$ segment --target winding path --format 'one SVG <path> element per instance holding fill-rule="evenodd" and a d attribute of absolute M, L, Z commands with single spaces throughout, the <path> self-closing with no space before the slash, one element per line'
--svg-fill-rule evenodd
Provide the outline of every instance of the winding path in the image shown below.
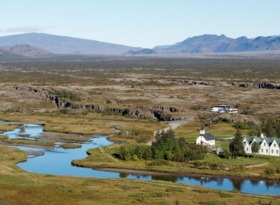
<path fill-rule="evenodd" d="M 104 147 L 99 147 L 100 152 L 109 158 L 116 162 L 120 162 L 120 161 L 111 155 L 106 152 L 103 148 Z"/>
<path fill-rule="evenodd" d="M 174 130 L 178 128 L 180 126 L 188 123 L 194 119 L 194 116 L 185 116 L 183 119 L 179 120 L 172 121 L 168 121 L 169 126 L 160 130 L 154 131 L 154 138 L 156 134 L 158 132 L 165 132 L 171 129 Z M 147 145 L 151 145 L 154 140 L 154 139 L 152 140 L 147 143 Z"/>
<path fill-rule="evenodd" d="M 220 93 L 225 92 L 225 88 L 223 88 L 217 91 L 212 92 L 207 95 L 210 97 L 215 97 Z"/>

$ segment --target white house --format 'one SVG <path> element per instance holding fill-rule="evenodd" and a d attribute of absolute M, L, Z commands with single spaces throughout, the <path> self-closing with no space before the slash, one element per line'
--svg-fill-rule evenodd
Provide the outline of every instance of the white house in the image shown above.
<path fill-rule="evenodd" d="M 258 154 L 276 156 L 280 156 L 280 138 L 267 138 L 263 136 L 261 137 L 248 136 L 250 137 L 244 137 L 243 141 L 245 153 L 249 154 L 252 153 L 252 149 L 251 148 L 254 142 L 258 143 L 260 147 L 259 148 Z"/>
<path fill-rule="evenodd" d="M 197 145 L 214 146 L 215 146 L 215 140 L 213 136 L 211 136 L 213 135 L 209 133 L 205 133 L 205 130 L 203 126 L 200 130 L 200 135 L 197 137 L 196 142 Z"/>

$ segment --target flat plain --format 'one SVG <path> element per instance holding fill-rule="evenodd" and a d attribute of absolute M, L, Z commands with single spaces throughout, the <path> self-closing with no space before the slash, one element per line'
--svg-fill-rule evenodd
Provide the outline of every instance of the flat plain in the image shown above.
<path fill-rule="evenodd" d="M 69 56 L 55 59 L 37 59 L 26 61 L 10 61 L 0 62 L 0 119 L 5 121 L 37 123 L 45 124 L 44 131 L 51 133 L 61 133 L 56 135 L 48 134 L 51 143 L 58 141 L 78 143 L 95 134 L 112 135 L 111 141 L 134 144 L 139 143 L 146 143 L 152 140 L 155 132 L 168 126 L 167 120 L 180 120 L 191 117 L 191 121 L 178 127 L 175 131 L 177 137 L 184 137 L 189 143 L 193 143 L 198 135 L 199 129 L 202 123 L 206 125 L 207 132 L 211 132 L 222 147 L 228 147 L 227 139 L 233 137 L 236 132 L 236 122 L 253 122 L 258 125 L 268 118 L 280 119 L 280 89 L 259 89 L 259 83 L 265 82 L 275 85 L 280 85 L 280 60 L 260 58 L 217 58 L 153 57 L 144 56 L 140 57 L 98 56 Z M 159 181 L 136 181 L 125 179 L 112 180 L 108 179 L 90 179 L 52 176 L 27 173 L 21 170 L 16 166 L 17 162 L 26 160 L 26 154 L 13 148 L 1 146 L 0 179 L 0 204 L 80 204 L 225 204 L 265 204 L 280 204 L 279 197 L 265 196 L 255 196 L 232 192 L 217 191 L 191 186 Z M 209 109 L 217 104 L 229 104 L 238 108 L 240 114 L 210 114 Z M 263 163 L 266 159 L 256 159 L 250 160 L 246 159 L 230 163 L 227 166 L 246 166 Z M 94 161 L 89 161 L 94 165 L 107 162 L 112 167 L 115 162 L 111 162 L 96 150 L 93 150 L 102 157 Z M 220 164 L 227 164 L 227 160 L 215 158 L 210 155 L 205 161 Z M 261 167 L 257 169 L 249 169 L 245 173 L 262 175 L 267 167 Z M 124 162 L 128 168 L 142 166 L 145 162 Z M 13 130 L 16 125 L 0 125 L 0 131 Z M 3 145 L 11 143 L 25 143 L 24 141 L 12 142 L 2 136 L 0 140 Z M 271 162 L 276 170 L 279 166 L 279 159 L 273 158 Z M 162 167 L 158 169 L 175 171 L 175 167 Z M 250 128 L 241 129 L 243 135 L 248 135 Z M 52 146 L 52 144 L 38 144 L 32 146 Z M 54 100 L 53 96 L 59 96 L 59 103 Z M 212 169 L 203 172 L 216 174 Z M 272 175 L 274 179 L 279 180 L 279 175 Z M 83 135 L 83 140 L 75 138 L 79 135 Z M 111 148 L 104 150 L 110 154 Z M 238 174 L 244 173 L 243 167 Z M 122 131 L 116 134 L 115 129 Z M 190 168 L 185 167 L 187 173 Z"/>

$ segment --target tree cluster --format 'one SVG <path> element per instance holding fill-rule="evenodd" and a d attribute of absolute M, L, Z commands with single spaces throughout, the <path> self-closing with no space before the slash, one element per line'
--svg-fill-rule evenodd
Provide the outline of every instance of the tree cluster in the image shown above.
<path fill-rule="evenodd" d="M 119 158 L 125 160 L 132 160 L 141 159 L 148 160 L 152 159 L 159 160 L 170 160 L 180 162 L 184 162 L 188 161 L 193 160 L 203 159 L 207 152 L 207 148 L 205 146 L 185 143 L 187 141 L 183 138 L 176 139 L 173 130 L 169 130 L 166 132 L 156 133 L 156 140 L 152 144 L 152 146 L 142 145 L 124 145 L 120 147 L 119 152 Z"/>
<path fill-rule="evenodd" d="M 274 119 L 269 118 L 269 119 L 264 120 L 264 122 L 262 124 L 262 130 L 268 138 L 269 137 L 276 137 L 280 138 L 280 121 L 278 121 Z"/>
<path fill-rule="evenodd" d="M 150 146 L 146 145 L 124 145 L 119 148 L 119 153 L 118 157 L 123 160 L 148 160 L 152 159 L 152 152 Z"/>
<path fill-rule="evenodd" d="M 241 135 L 240 130 L 237 130 L 237 133 L 236 133 L 234 138 L 232 142 L 229 145 L 229 150 L 232 156 L 232 157 L 243 156 L 245 155 L 245 152 L 243 143 L 243 139 Z"/>

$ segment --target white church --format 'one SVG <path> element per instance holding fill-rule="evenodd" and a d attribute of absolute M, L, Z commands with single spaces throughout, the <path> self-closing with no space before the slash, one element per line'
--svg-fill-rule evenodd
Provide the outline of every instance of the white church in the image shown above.
<path fill-rule="evenodd" d="M 211 146 L 215 146 L 215 140 L 212 134 L 208 133 L 205 133 L 205 129 L 203 125 L 200 130 L 200 135 L 197 137 L 196 142 L 197 145 Z"/>

